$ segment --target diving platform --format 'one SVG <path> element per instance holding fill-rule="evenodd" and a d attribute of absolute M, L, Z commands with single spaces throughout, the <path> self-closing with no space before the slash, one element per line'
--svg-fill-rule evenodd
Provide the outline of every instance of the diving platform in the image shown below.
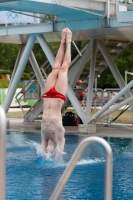
<path fill-rule="evenodd" d="M 80 0 L 68 0 L 56 1 L 42 0 L 38 1 L 34 0 L 12 1 L 4 1 L 0 0 L 0 8 L 6 10 L 10 12 L 15 12 L 16 14 L 20 14 L 28 12 L 27 16 L 32 16 L 33 13 L 39 13 L 38 17 L 41 23 L 35 24 L 28 24 L 28 26 L 23 24 L 13 26 L 0 27 L 0 42 L 15 43 L 19 44 L 26 43 L 29 35 L 35 33 L 39 33 L 43 34 L 47 42 L 53 42 L 60 41 L 60 33 L 64 27 L 69 27 L 73 32 L 73 40 L 81 40 L 93 38 L 98 39 L 106 39 L 123 40 L 132 41 L 132 34 L 133 28 L 131 24 L 133 13 L 132 8 L 132 4 L 128 4 L 126 5 L 128 9 L 125 13 L 125 11 L 119 12 L 118 8 L 119 6 L 115 1 L 103 0 L 92 1 Z M 51 20 L 47 20 L 46 16 L 49 15 L 53 16 Z M 49 22 L 47 23 L 43 23 L 43 19 Z M 125 8 L 125 5 L 122 6 Z M 23 35 L 23 37 L 19 36 Z"/>

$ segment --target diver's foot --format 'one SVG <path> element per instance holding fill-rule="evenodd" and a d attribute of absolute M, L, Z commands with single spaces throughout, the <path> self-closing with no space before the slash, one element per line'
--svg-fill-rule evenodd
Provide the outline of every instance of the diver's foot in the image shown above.
<path fill-rule="evenodd" d="M 69 43 L 71 43 L 72 39 L 72 33 L 68 27 L 66 30 L 66 41 L 67 45 Z"/>
<path fill-rule="evenodd" d="M 66 29 L 65 27 L 62 31 L 62 37 L 61 42 L 65 44 L 66 42 Z"/>

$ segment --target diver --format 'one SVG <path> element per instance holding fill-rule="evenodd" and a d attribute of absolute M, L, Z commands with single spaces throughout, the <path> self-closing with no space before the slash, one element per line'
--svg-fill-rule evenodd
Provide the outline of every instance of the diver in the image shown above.
<path fill-rule="evenodd" d="M 43 114 L 41 126 L 41 137 L 42 141 L 41 144 L 41 148 L 47 153 L 51 153 L 56 155 L 57 157 L 61 155 L 64 150 L 65 140 L 64 136 L 65 132 L 65 130 L 62 124 L 62 120 L 61 109 L 63 105 L 66 100 L 66 93 L 68 82 L 68 77 L 67 79 L 68 71 L 69 67 L 71 63 L 71 47 L 72 33 L 69 28 L 64 28 L 62 31 L 61 41 L 59 49 L 56 56 L 54 65 L 51 72 L 47 78 L 45 85 L 45 87 L 43 97 Z"/>

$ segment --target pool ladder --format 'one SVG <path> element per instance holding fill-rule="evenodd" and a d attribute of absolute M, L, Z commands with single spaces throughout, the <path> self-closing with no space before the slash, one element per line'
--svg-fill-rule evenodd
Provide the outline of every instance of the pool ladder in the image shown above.
<path fill-rule="evenodd" d="M 78 160 L 82 154 L 85 147 L 89 145 L 94 142 L 99 143 L 105 148 L 106 152 L 106 171 L 105 188 L 105 200 L 112 200 L 112 171 L 113 167 L 112 156 L 112 150 L 110 146 L 103 138 L 97 137 L 89 137 L 85 139 L 84 139 L 79 145 L 75 151 L 69 163 L 59 181 L 57 185 L 50 198 L 50 200 L 57 200 L 63 189 L 71 174 Z"/>
<path fill-rule="evenodd" d="M 5 171 L 6 167 L 5 165 L 6 159 L 5 161 L 6 157 L 6 147 L 5 149 L 6 143 L 6 117 L 4 109 L 0 106 L 0 200 L 5 200 L 5 173 L 6 169 Z"/>

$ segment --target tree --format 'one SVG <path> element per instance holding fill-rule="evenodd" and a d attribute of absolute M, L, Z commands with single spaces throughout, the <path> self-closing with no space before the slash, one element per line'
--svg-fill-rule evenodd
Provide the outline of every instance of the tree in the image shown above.
<path fill-rule="evenodd" d="M 124 80 L 125 78 L 125 71 L 127 71 L 132 72 L 133 70 L 133 43 L 130 43 L 121 53 L 114 61 L 117 67 L 120 72 L 120 73 Z M 101 75 L 99 79 L 98 80 L 98 87 L 100 88 L 104 88 L 108 87 L 111 88 L 115 88 L 119 87 L 109 68 L 107 68 Z M 132 77 L 130 76 L 128 76 L 128 81 L 129 83 L 132 79 Z"/>

